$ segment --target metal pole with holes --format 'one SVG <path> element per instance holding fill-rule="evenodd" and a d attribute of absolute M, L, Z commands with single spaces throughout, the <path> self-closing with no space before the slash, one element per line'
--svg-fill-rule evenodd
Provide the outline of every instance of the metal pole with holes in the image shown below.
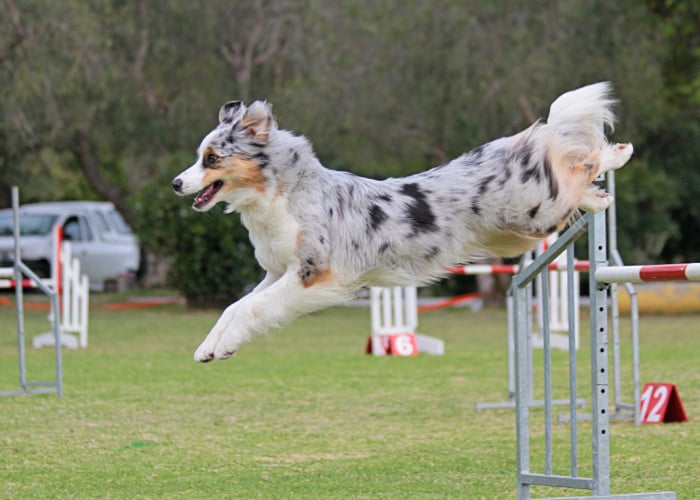
<path fill-rule="evenodd" d="M 60 318 L 60 311 L 57 290 L 51 288 L 28 267 L 21 261 L 19 210 L 19 189 L 15 186 L 11 191 L 13 214 L 14 236 L 14 271 L 18 340 L 18 347 L 20 386 L 19 390 L 14 391 L 0 392 L 0 396 L 42 393 L 56 393 L 58 397 L 62 397 L 63 393 L 62 378 L 62 364 Z M 49 297 L 51 308 L 51 318 L 55 343 L 55 357 L 56 377 L 54 381 L 28 381 L 26 363 L 25 334 L 23 298 L 23 275 L 35 282 L 38 288 Z"/>

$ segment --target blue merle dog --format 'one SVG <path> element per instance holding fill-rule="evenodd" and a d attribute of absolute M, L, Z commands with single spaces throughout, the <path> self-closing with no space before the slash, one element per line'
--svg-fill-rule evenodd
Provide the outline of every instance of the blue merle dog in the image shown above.
<path fill-rule="evenodd" d="M 564 94 L 552 103 L 547 122 L 538 121 L 518 134 L 489 142 L 445 164 L 408 177 L 373 180 L 323 167 L 308 140 L 278 127 L 268 103 L 257 101 L 247 106 L 237 100 L 221 106 L 218 126 L 206 135 L 199 146 L 196 162 L 172 181 L 176 194 L 194 196 L 193 209 L 204 212 L 219 202 L 227 203 L 227 211 L 239 211 L 266 277 L 249 294 L 227 307 L 193 357 L 199 362 L 228 358 L 252 336 L 286 324 L 301 315 L 349 300 L 363 286 L 425 284 L 445 274 L 445 268 L 491 255 L 513 257 L 533 248 L 539 240 L 563 228 L 578 209 L 594 212 L 606 209 L 613 199 L 592 182 L 599 174 L 625 165 L 634 150 L 631 144 L 608 144 L 603 130 L 614 123 L 610 83 L 600 82 Z"/>

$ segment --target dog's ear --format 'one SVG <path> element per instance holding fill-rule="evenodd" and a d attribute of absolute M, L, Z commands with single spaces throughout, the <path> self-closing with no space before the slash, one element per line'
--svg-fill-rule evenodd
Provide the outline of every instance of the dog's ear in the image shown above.
<path fill-rule="evenodd" d="M 222 106 L 219 111 L 219 123 L 229 122 L 233 122 L 244 111 L 245 107 L 241 101 L 229 101 Z"/>
<path fill-rule="evenodd" d="M 270 131 L 276 126 L 271 110 L 271 106 L 266 102 L 262 101 L 254 101 L 246 110 L 240 122 L 246 136 L 258 142 L 267 143 Z"/>

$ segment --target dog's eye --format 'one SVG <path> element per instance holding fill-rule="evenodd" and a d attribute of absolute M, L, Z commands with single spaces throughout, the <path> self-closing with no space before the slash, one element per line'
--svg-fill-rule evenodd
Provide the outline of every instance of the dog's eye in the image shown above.
<path fill-rule="evenodd" d="M 214 164 L 217 160 L 218 159 L 217 155 L 213 154 L 208 154 L 205 158 L 205 164 L 210 165 Z"/>

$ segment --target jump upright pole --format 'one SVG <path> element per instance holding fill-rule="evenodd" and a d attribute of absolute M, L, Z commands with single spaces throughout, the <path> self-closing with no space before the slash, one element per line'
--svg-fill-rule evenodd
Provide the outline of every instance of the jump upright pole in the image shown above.
<path fill-rule="evenodd" d="M 56 393 L 58 397 L 62 397 L 63 393 L 62 376 L 62 358 L 60 336 L 60 313 L 58 295 L 55 290 L 45 284 L 21 259 L 19 212 L 19 190 L 15 185 L 11 191 L 13 212 L 14 238 L 14 273 L 16 304 L 19 369 L 20 388 L 15 391 L 0 392 L 0 396 L 42 393 Z M 29 381 L 27 376 L 26 359 L 23 296 L 23 290 L 22 279 L 24 275 L 35 282 L 40 290 L 49 296 L 51 307 L 51 318 L 55 342 L 55 355 L 56 379 L 52 381 Z"/>

